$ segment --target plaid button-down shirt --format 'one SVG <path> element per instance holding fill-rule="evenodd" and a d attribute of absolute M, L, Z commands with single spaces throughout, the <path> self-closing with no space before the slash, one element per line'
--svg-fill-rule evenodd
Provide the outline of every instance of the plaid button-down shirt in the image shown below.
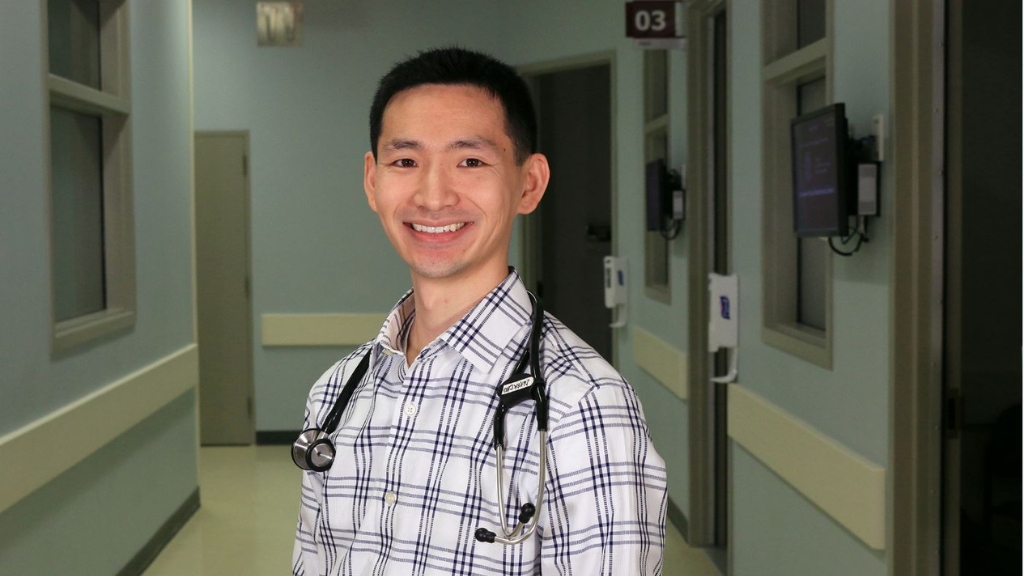
<path fill-rule="evenodd" d="M 411 292 L 402 298 L 387 318 L 377 339 L 361 347 L 327 371 L 313 386 L 307 402 L 305 429 L 322 423 L 361 357 L 371 353 L 371 368 L 355 391 L 332 438 L 338 452 L 332 468 L 325 473 L 305 472 L 293 562 L 294 576 L 337 575 L 645 575 L 661 573 L 666 509 L 666 473 L 664 463 L 652 445 L 639 401 L 631 387 L 600 355 L 549 314 L 543 321 L 541 365 L 550 401 L 546 491 L 536 534 L 519 546 L 477 542 L 473 535 L 479 526 L 500 533 L 492 424 L 497 404 L 496 387 L 508 378 L 528 344 L 533 304 L 515 271 L 458 322 L 424 349 L 410 367 L 401 351 L 415 314 Z M 521 504 L 536 500 L 539 451 L 533 401 L 511 408 L 506 418 L 505 473 L 508 523 L 513 527 Z"/>

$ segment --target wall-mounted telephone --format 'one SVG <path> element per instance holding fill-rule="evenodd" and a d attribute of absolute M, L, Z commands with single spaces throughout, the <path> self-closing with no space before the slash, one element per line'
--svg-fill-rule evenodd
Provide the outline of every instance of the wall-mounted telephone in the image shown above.
<path fill-rule="evenodd" d="M 606 307 L 613 310 L 613 315 L 619 317 L 609 326 L 617 328 L 625 326 L 627 321 L 628 287 L 627 280 L 627 261 L 625 257 L 605 256 L 604 261 L 604 275 L 605 303 Z"/>
<path fill-rule="evenodd" d="M 658 231 L 667 239 L 673 239 L 678 236 L 685 218 L 685 191 L 683 179 L 679 172 L 667 169 L 664 159 L 660 158 L 647 163 L 645 180 L 646 196 L 647 231 Z"/>
<path fill-rule="evenodd" d="M 726 276 L 709 273 L 709 294 L 710 306 L 709 315 L 708 352 L 715 353 L 722 349 L 730 351 L 730 369 L 727 375 L 710 378 L 715 383 L 727 383 L 735 381 L 738 371 L 738 318 L 739 314 L 738 297 L 738 277 L 734 275 Z"/>

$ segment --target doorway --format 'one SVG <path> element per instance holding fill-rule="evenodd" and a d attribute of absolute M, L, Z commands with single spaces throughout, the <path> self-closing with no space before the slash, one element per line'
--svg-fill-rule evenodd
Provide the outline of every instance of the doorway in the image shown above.
<path fill-rule="evenodd" d="M 613 254 L 612 133 L 612 69 L 610 57 L 598 57 L 593 60 L 534 67 L 523 72 L 531 89 L 538 115 L 539 151 L 547 157 L 551 166 L 551 178 L 547 192 L 537 211 L 524 219 L 524 281 L 543 301 L 545 308 L 590 345 L 609 362 L 613 362 L 612 312 L 604 306 L 603 278 L 603 257 Z"/>
<path fill-rule="evenodd" d="M 730 464 L 727 413 L 728 385 L 713 383 L 711 378 L 729 373 L 729 351 L 724 349 L 714 354 L 709 353 L 708 330 L 710 302 L 707 286 L 709 273 L 728 275 L 732 273 L 731 250 L 731 207 L 729 183 L 728 46 L 728 22 L 727 3 L 723 0 L 711 0 L 690 4 L 688 64 L 689 134 L 690 147 L 687 170 L 689 246 L 688 251 L 689 317 L 688 340 L 690 390 L 689 394 L 690 496 L 689 543 L 703 548 L 722 574 L 729 573 L 730 511 Z"/>
<path fill-rule="evenodd" d="M 251 285 L 250 279 L 249 132 L 196 132 L 195 137 L 195 203 L 198 342 L 200 361 L 200 440 L 203 445 L 247 445 L 253 443 L 255 432 L 253 399 Z"/>
<path fill-rule="evenodd" d="M 1021 508 L 1021 311 L 1021 188 L 1021 63 L 1019 53 L 1021 4 L 1012 0 L 996 0 L 989 3 L 949 0 L 946 102 L 948 106 L 946 139 L 947 181 L 945 268 L 945 309 L 943 483 L 943 573 L 948 576 L 978 574 L 997 576 L 1021 573 L 1022 537 Z"/>

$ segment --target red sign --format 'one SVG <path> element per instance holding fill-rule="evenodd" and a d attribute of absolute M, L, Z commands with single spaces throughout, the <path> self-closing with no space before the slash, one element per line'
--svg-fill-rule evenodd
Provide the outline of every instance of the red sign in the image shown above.
<path fill-rule="evenodd" d="M 681 3 L 671 0 L 635 0 L 626 3 L 626 36 L 632 38 L 674 38 L 683 36 L 683 30 L 677 30 L 678 22 L 677 17 L 681 15 Z"/>

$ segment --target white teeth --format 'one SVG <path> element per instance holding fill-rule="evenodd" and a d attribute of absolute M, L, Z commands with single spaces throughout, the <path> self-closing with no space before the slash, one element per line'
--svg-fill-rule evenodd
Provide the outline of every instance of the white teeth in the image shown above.
<path fill-rule="evenodd" d="M 465 226 L 465 223 L 457 223 L 444 226 L 426 226 L 413 223 L 412 227 L 415 231 L 437 234 L 447 232 L 454 232 Z"/>

